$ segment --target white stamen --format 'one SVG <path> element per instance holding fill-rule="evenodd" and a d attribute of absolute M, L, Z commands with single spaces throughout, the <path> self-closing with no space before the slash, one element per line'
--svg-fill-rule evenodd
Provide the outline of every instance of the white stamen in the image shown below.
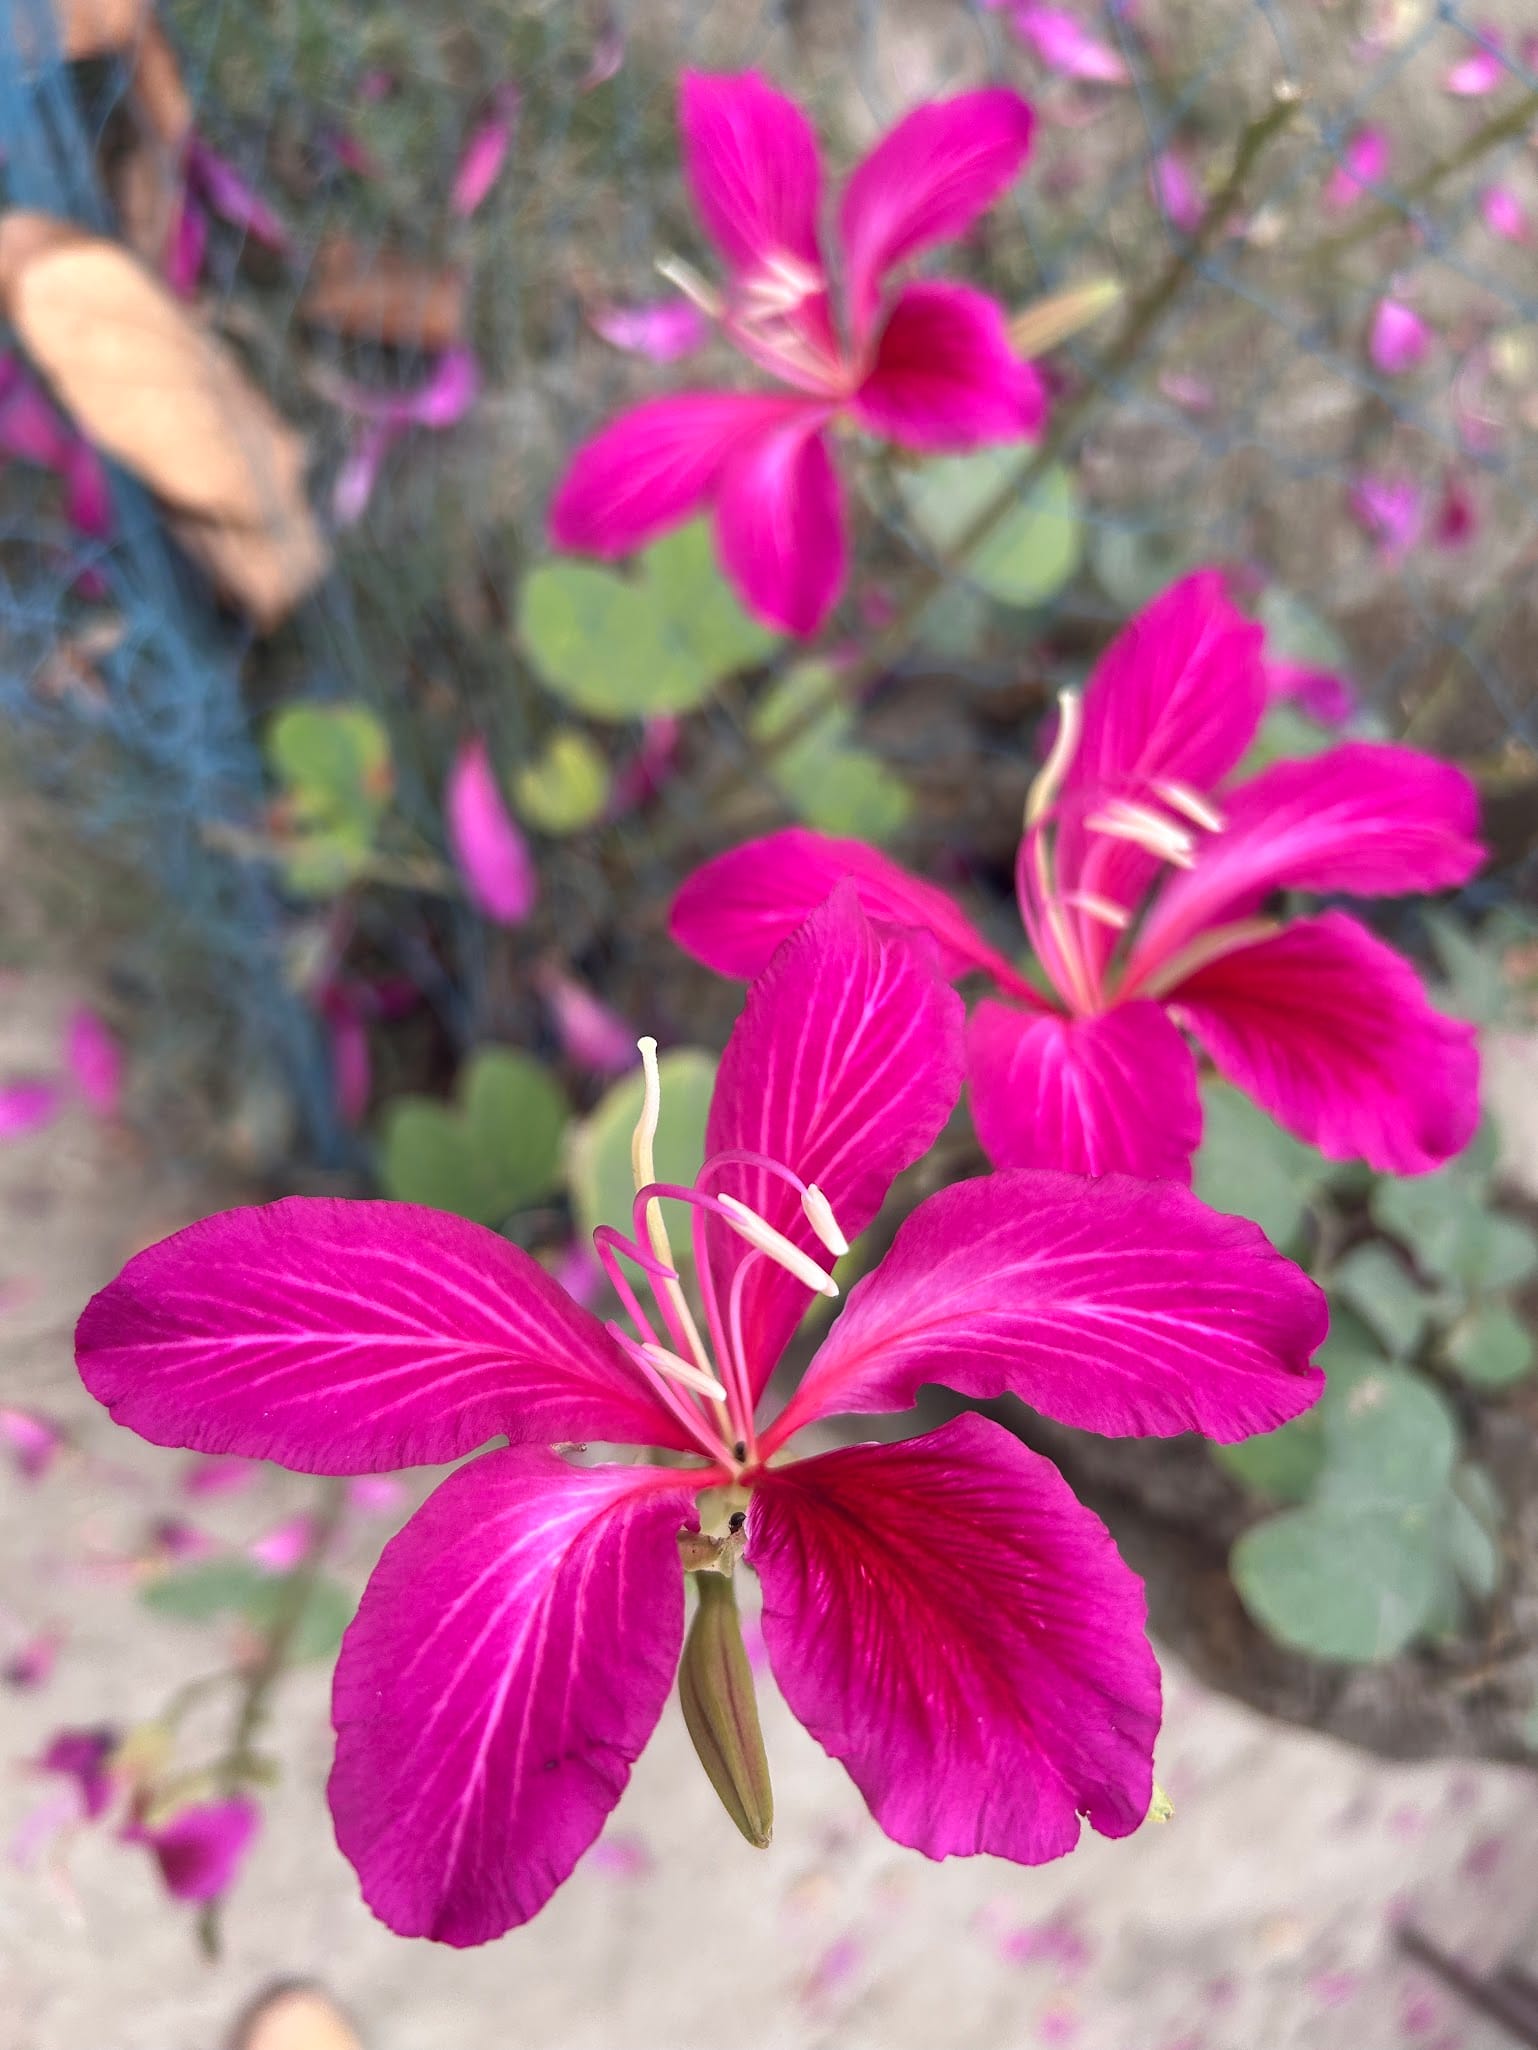
<path fill-rule="evenodd" d="M 1177 782 L 1159 781 L 1154 784 L 1154 789 L 1161 798 L 1196 824 L 1213 833 L 1223 831 L 1225 823 L 1224 815 L 1188 786 Z"/>
<path fill-rule="evenodd" d="M 1064 903 L 1083 912 L 1100 923 L 1118 932 L 1126 930 L 1130 922 L 1130 914 L 1123 908 L 1092 892 L 1074 891 L 1063 894 Z"/>
<path fill-rule="evenodd" d="M 800 1198 L 804 1214 L 821 1243 L 836 1260 L 849 1252 L 849 1244 L 837 1223 L 826 1197 L 817 1185 L 811 1183 Z"/>
<path fill-rule="evenodd" d="M 749 318 L 766 319 L 792 312 L 821 289 L 823 282 L 821 273 L 787 252 L 776 252 L 767 261 L 762 269 L 744 283 L 743 294 L 749 305 Z"/>
<path fill-rule="evenodd" d="M 806 1254 L 745 1204 L 730 1195 L 724 1194 L 718 1198 L 732 1226 L 742 1238 L 774 1260 L 814 1292 L 835 1300 L 840 1293 L 837 1283 Z"/>
<path fill-rule="evenodd" d="M 682 259 L 670 256 L 657 260 L 655 267 L 658 273 L 677 289 L 711 320 L 720 320 L 723 313 L 722 303 L 718 295 L 701 273 Z"/>
<path fill-rule="evenodd" d="M 1023 821 L 1028 828 L 1036 824 L 1057 796 L 1077 748 L 1082 726 L 1082 700 L 1077 692 L 1065 690 L 1058 695 L 1059 724 L 1049 756 L 1028 790 Z"/>
<path fill-rule="evenodd" d="M 1086 830 L 1137 844 L 1160 859 L 1183 868 L 1194 867 L 1195 844 L 1190 835 L 1172 821 L 1148 807 L 1117 798 L 1106 810 L 1091 816 L 1085 822 Z"/>
<path fill-rule="evenodd" d="M 644 1342 L 640 1349 L 648 1360 L 661 1372 L 688 1387 L 719 1401 L 725 1401 L 728 1393 L 718 1379 L 689 1362 L 670 1349 L 654 1342 Z"/>

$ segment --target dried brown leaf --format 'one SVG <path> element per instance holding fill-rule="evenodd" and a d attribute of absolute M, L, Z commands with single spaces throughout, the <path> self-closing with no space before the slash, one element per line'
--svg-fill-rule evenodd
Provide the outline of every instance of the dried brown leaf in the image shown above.
<path fill-rule="evenodd" d="M 263 633 L 278 626 L 325 574 L 330 564 L 329 546 L 312 521 L 260 529 L 216 524 L 171 511 L 167 522 L 183 550 L 199 563 L 216 587 L 237 604 Z"/>
<path fill-rule="evenodd" d="M 466 303 L 466 281 L 462 272 L 450 265 L 430 265 L 393 252 L 371 249 L 347 238 L 335 237 L 322 244 L 300 304 L 300 315 L 311 324 L 352 337 L 398 347 L 440 351 L 462 340 Z"/>
<path fill-rule="evenodd" d="M 103 56 L 128 48 L 135 39 L 148 10 L 148 0 L 53 0 L 53 32 L 58 49 L 69 62 Z M 53 39 L 35 36 L 23 5 L 15 22 L 17 44 L 21 58 L 31 69 L 54 51 Z"/>
<path fill-rule="evenodd" d="M 319 1989 L 287 1985 L 265 1996 L 240 2020 L 228 2050 L 362 2050 L 361 2039 L 339 2009 Z"/>

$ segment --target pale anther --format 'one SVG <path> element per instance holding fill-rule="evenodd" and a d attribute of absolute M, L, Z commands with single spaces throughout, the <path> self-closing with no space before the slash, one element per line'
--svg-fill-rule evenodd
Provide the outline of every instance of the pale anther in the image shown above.
<path fill-rule="evenodd" d="M 806 1254 L 749 1207 L 730 1195 L 722 1195 L 718 1200 L 730 1223 L 742 1238 L 772 1259 L 811 1290 L 830 1299 L 836 1299 L 840 1293 L 837 1283 Z"/>
<path fill-rule="evenodd" d="M 1076 751 L 1082 727 L 1082 700 L 1077 692 L 1065 690 L 1058 695 L 1059 719 L 1057 732 L 1047 758 L 1030 787 L 1025 806 L 1024 821 L 1027 828 L 1036 824 L 1049 808 L 1059 792 Z"/>
<path fill-rule="evenodd" d="M 1126 929 L 1130 923 L 1130 915 L 1125 909 L 1094 893 L 1083 891 L 1072 891 L 1064 894 L 1062 901 L 1068 906 L 1079 910 L 1100 923 L 1118 932 Z"/>
<path fill-rule="evenodd" d="M 664 1374 L 688 1387 L 719 1401 L 726 1400 L 727 1392 L 718 1379 L 683 1358 L 672 1350 L 657 1343 L 648 1341 L 642 1344 L 640 1349 L 651 1364 Z"/>
<path fill-rule="evenodd" d="M 1086 830 L 1139 845 L 1159 859 L 1184 868 L 1194 866 L 1195 844 L 1190 834 L 1162 815 L 1145 806 L 1117 799 L 1105 810 L 1086 819 Z"/>
<path fill-rule="evenodd" d="M 836 1260 L 849 1252 L 849 1245 L 836 1220 L 826 1197 L 817 1185 L 809 1184 L 801 1197 L 803 1212 L 821 1243 Z"/>
<path fill-rule="evenodd" d="M 1225 820 L 1221 812 L 1188 786 L 1173 781 L 1158 781 L 1153 786 L 1156 793 L 1173 808 L 1209 832 L 1216 833 L 1224 830 Z"/>
<path fill-rule="evenodd" d="M 719 297 L 706 279 L 692 266 L 680 258 L 670 256 L 657 260 L 655 268 L 662 277 L 672 284 L 702 312 L 713 321 L 722 318 L 723 308 Z"/>

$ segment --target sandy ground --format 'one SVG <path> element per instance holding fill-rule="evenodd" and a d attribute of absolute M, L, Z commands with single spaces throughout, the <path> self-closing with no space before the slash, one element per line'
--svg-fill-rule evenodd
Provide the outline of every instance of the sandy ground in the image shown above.
<path fill-rule="evenodd" d="M 1538 1781 L 1494 1768 L 1388 1766 L 1262 1722 L 1170 1671 L 1160 1772 L 1177 1817 L 1120 1845 L 1093 1839 L 1056 1867 L 1024 1872 L 990 1860 L 935 1866 L 884 1841 L 849 1784 L 771 1697 L 764 1710 L 779 1802 L 776 1844 L 765 1854 L 744 1847 L 721 1816 L 671 1709 L 603 1843 L 535 1925 L 490 1948 L 464 1955 L 398 1940 L 371 1920 L 331 1839 L 321 1793 L 328 1759 L 324 1673 L 311 1668 L 289 1685 L 274 1742 L 285 1769 L 261 1839 L 229 1908 L 225 1957 L 203 1963 L 184 1915 L 166 1904 L 142 1855 L 86 1833 L 26 1869 L 0 1861 L 0 2050 L 218 2050 L 231 2016 L 267 1979 L 284 1973 L 320 1976 L 354 2013 L 371 2050 L 702 2050 L 706 2047 L 1002 2050 L 1045 2043 L 1091 2050 L 1492 2050 L 1509 2039 L 1469 2016 L 1393 1950 L 1393 1925 L 1405 1914 L 1482 1967 L 1530 1954 L 1538 1920 Z M 218 1655 L 207 1634 L 150 1619 L 136 1604 L 122 1568 L 152 1517 L 176 1506 L 181 1462 L 120 1435 L 73 1383 L 67 1335 L 77 1307 L 135 1241 L 195 1208 L 191 1193 L 157 1184 L 130 1143 L 72 1114 L 52 1133 L 0 1151 L 0 1401 L 49 1409 L 72 1428 L 76 1449 L 38 1486 L 4 1477 L 0 1656 L 51 1623 L 69 1634 L 49 1684 L 5 1696 L 0 1841 L 10 1846 L 45 1790 L 20 1766 L 60 1724 L 143 1718 Z M 66 993 L 39 977 L 14 990 L 0 1045 L 0 1079 L 50 1064 Z M 231 1538 L 249 1538 L 304 1502 L 303 1485 L 277 1473 L 199 1519 Z M 344 1568 L 359 1583 L 383 1532 L 378 1521 L 355 1530 Z"/>

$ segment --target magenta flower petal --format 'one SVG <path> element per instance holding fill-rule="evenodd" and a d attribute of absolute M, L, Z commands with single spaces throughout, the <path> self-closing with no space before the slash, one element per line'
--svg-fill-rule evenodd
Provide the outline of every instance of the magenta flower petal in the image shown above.
<path fill-rule="evenodd" d="M 445 797 L 445 823 L 450 849 L 473 903 L 487 917 L 499 924 L 516 927 L 529 917 L 537 901 L 538 879 L 528 842 L 506 808 L 484 741 L 477 738 L 461 744 L 451 771 Z"/>
<path fill-rule="evenodd" d="M 721 564 L 746 608 L 773 628 L 805 638 L 822 626 L 846 579 L 848 551 L 841 492 L 823 431 L 827 415 L 820 406 L 792 406 L 781 420 L 741 442 L 726 456 L 716 500 L 716 535 Z"/>
<path fill-rule="evenodd" d="M 713 492 L 729 454 L 740 444 L 789 417 L 802 417 L 803 403 L 766 395 L 694 392 L 648 401 L 621 416 L 580 447 L 571 461 L 550 508 L 549 535 L 553 546 L 613 559 L 633 552 L 699 510 Z"/>
<path fill-rule="evenodd" d="M 773 1673 L 790 1709 L 825 1749 L 845 1765 L 886 1835 L 933 1858 L 989 1853 L 1031 1865 L 1066 1854 L 1078 1841 L 1081 1814 L 1104 1836 L 1127 1836 L 1145 1819 L 1152 1794 L 1152 1752 L 1161 1712 L 1159 1671 L 1146 1638 L 1144 1592 L 1098 1519 L 1078 1502 L 1054 1467 L 989 1420 L 969 1415 L 906 1444 L 852 1446 L 768 1472 L 754 1485 L 746 1553 L 764 1585 L 763 1630 Z"/>
<path fill-rule="evenodd" d="M 29 1136 L 54 1122 L 63 1108 L 63 1094 L 58 1084 L 42 1079 L 24 1079 L 0 1085 L 0 1141 Z"/>
<path fill-rule="evenodd" d="M 450 210 L 463 219 L 473 215 L 488 196 L 501 173 L 513 141 L 522 98 L 516 86 L 506 83 L 495 93 L 490 113 L 471 133 L 458 166 L 450 193 Z"/>
<path fill-rule="evenodd" d="M 1285 760 L 1227 791 L 1220 801 L 1226 827 L 1204 843 L 1194 869 L 1171 878 L 1154 907 L 1134 952 L 1142 973 L 1214 923 L 1252 916 L 1273 892 L 1285 889 L 1364 896 L 1395 895 L 1456 887 L 1468 881 L 1487 857 L 1479 837 L 1479 799 L 1470 778 L 1453 764 L 1403 745 L 1352 742 L 1306 760 Z"/>
<path fill-rule="evenodd" d="M 676 1535 L 697 1524 L 690 1476 L 652 1467 L 573 1468 L 546 1450 L 494 1451 L 451 1474 L 386 1547 L 343 1643 L 332 1692 L 337 1754 L 328 1790 L 339 1845 L 358 1870 L 366 1903 L 394 1931 L 462 1946 L 488 1941 L 534 1915 L 601 1831 L 663 1709 L 679 1657 L 685 1609 Z"/>
<path fill-rule="evenodd" d="M 1094 1181 L 1048 1170 L 1016 1170 L 955 1184 L 924 1200 L 900 1228 L 880 1268 L 858 1282 L 769 1441 L 773 1445 L 820 1415 L 902 1410 L 932 1381 L 984 1400 L 1010 1392 L 1056 1420 L 1106 1435 L 1164 1436 L 1193 1429 L 1226 1443 L 1272 1427 L 1310 1407 L 1324 1383 L 1310 1359 L 1328 1330 L 1323 1293 L 1249 1221 L 1214 1212 L 1177 1184 L 1113 1175 Z"/>
<path fill-rule="evenodd" d="M 123 1831 L 124 1840 L 143 1843 L 156 1859 L 167 1892 L 175 1899 L 202 1904 L 218 1898 L 230 1889 L 260 1825 L 260 1808 L 246 1796 L 236 1796 L 223 1800 L 190 1804 L 153 1829 L 134 1824 Z"/>
<path fill-rule="evenodd" d="M 857 340 L 868 333 L 880 302 L 883 278 L 896 264 L 961 234 L 1000 197 L 1023 169 L 1032 141 L 1034 118 L 1030 105 L 1011 90 L 989 88 L 917 107 L 878 142 L 851 175 L 840 206 L 839 226 L 851 323 Z"/>
<path fill-rule="evenodd" d="M 931 452 L 957 451 L 1038 436 L 1046 415 L 1046 391 L 1034 367 L 1021 361 L 1011 348 L 1005 311 L 989 296 L 964 285 L 928 281 L 908 284 L 900 291 L 880 332 L 874 362 L 853 400 L 854 417 L 870 432 L 908 448 Z"/>
<path fill-rule="evenodd" d="M 1339 213 L 1354 205 L 1366 187 L 1381 183 L 1388 170 L 1391 148 L 1386 131 L 1375 127 L 1364 127 L 1353 134 L 1324 189 L 1323 204 L 1326 212 Z"/>
<path fill-rule="evenodd" d="M 815 132 L 801 108 L 757 72 L 714 75 L 685 70 L 679 82 L 679 117 L 685 173 L 700 221 L 734 272 L 748 273 L 770 268 L 786 256 L 820 274 L 822 267 L 817 227 L 821 196 L 820 156 Z"/>
<path fill-rule="evenodd" d="M 1431 347 L 1432 332 L 1423 319 L 1407 304 L 1386 296 L 1375 308 L 1369 339 L 1369 354 L 1374 367 L 1385 375 L 1400 375 L 1418 366 L 1426 357 Z"/>
<path fill-rule="evenodd" d="M 1310 718 L 1321 725 L 1339 727 L 1348 724 L 1355 716 L 1359 708 L 1356 690 L 1347 679 L 1335 673 L 1284 660 L 1268 659 L 1266 663 L 1266 682 L 1269 700 L 1295 703 Z"/>
<path fill-rule="evenodd" d="M 926 1152 L 949 1117 L 961 1088 L 963 1006 L 934 972 L 932 944 L 918 936 L 872 926 L 847 881 L 786 942 L 752 986 L 721 1060 L 707 1130 L 706 1156 L 743 1148 L 783 1164 L 822 1190 L 845 1237 L 851 1241 L 872 1221 L 896 1175 Z M 807 1288 L 773 1261 L 764 1259 L 719 1220 L 710 1219 L 706 1235 L 712 1275 L 724 1304 L 737 1268 L 749 1261 L 742 1296 L 742 1329 L 755 1392 L 760 1391 L 807 1307 Z M 733 1164 L 712 1177 L 713 1190 L 734 1195 L 805 1251 L 826 1258 L 792 1188 L 759 1168 Z"/>
<path fill-rule="evenodd" d="M 642 356 L 655 363 L 664 364 L 683 359 L 701 349 L 710 338 L 711 325 L 698 308 L 680 295 L 669 299 L 628 306 L 608 306 L 593 311 L 588 319 L 595 332 L 613 347 Z"/>
<path fill-rule="evenodd" d="M 1075 15 L 1062 8 L 1034 4 L 1034 0 L 1014 7 L 1012 19 L 1016 33 L 1031 46 L 1046 68 L 1081 82 L 1115 85 L 1127 85 L 1131 79 L 1124 60 L 1117 51 L 1090 33 Z"/>
<path fill-rule="evenodd" d="M 58 1730 L 32 1766 L 35 1771 L 70 1781 L 77 1795 L 80 1815 L 87 1820 L 97 1820 L 107 1811 L 116 1793 L 118 1780 L 110 1767 L 121 1742 L 121 1733 L 114 1728 L 102 1726 L 89 1728 L 70 1728 Z"/>
<path fill-rule="evenodd" d="M 123 1078 L 123 1058 L 120 1044 L 101 1018 L 87 1007 L 80 1006 L 71 1011 L 65 1033 L 65 1059 L 76 1089 L 94 1115 L 106 1121 L 117 1117 L 120 1107 Z"/>
<path fill-rule="evenodd" d="M 125 1425 L 154 1443 L 277 1461 L 302 1472 L 352 1474 L 454 1460 L 498 1435 L 543 1442 L 599 1440 L 686 1448 L 692 1444 L 596 1320 L 577 1308 L 533 1259 L 489 1230 L 443 1213 L 399 1203 L 293 1198 L 214 1215 L 141 1252 L 87 1307 L 77 1329 L 77 1359 L 86 1388 Z"/>
<path fill-rule="evenodd" d="M 1182 1036 L 1159 1006 L 1145 1002 L 1124 1003 L 1093 1017 L 1038 1016 L 987 1000 L 975 1008 L 968 1027 L 967 1064 L 974 1126 L 985 1153 L 997 1167 L 1049 1167 L 1092 1176 L 1113 1172 L 1188 1183 L 1202 1124 L 1195 1062 Z"/>
<path fill-rule="evenodd" d="M 702 865 L 680 887 L 669 915 L 669 933 L 678 944 L 720 974 L 749 978 L 761 973 L 780 946 L 845 877 L 853 880 L 867 916 L 895 925 L 918 927 L 930 932 L 939 948 L 942 971 L 951 979 L 979 968 L 1012 991 L 1029 992 L 1009 963 L 993 950 L 944 891 L 909 874 L 888 857 L 858 841 L 834 838 L 794 827 L 739 846 Z"/>
<path fill-rule="evenodd" d="M 1363 1159 L 1381 1174 L 1417 1174 L 1437 1168 L 1464 1148 L 1478 1123 L 1478 1054 L 1474 1028 L 1433 1010 L 1410 964 L 1343 913 L 1294 923 L 1275 937 L 1231 953 L 1195 973 L 1170 998 L 1221 1071 L 1294 1133 L 1334 1159 Z"/>

